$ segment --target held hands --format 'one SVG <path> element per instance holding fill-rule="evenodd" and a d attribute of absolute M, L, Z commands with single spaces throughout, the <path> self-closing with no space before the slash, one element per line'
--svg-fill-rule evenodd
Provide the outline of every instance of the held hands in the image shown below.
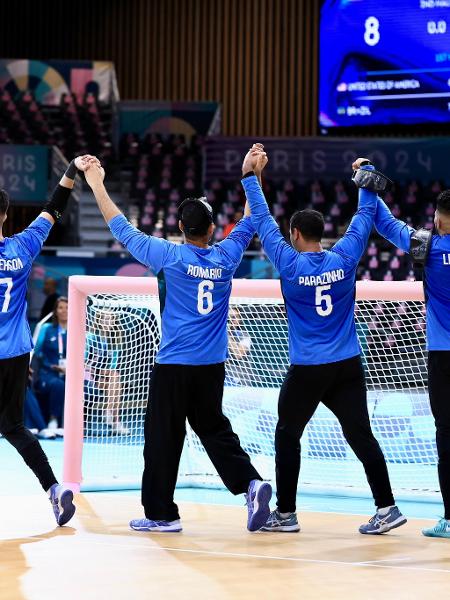
<path fill-rule="evenodd" d="M 264 150 L 264 146 L 260 143 L 255 143 L 252 147 L 247 153 L 244 158 L 242 166 L 242 174 L 244 175 L 253 170 L 258 177 L 261 173 L 268 161 L 267 155 Z"/>
<path fill-rule="evenodd" d="M 369 159 L 365 158 L 357 158 L 352 164 L 352 169 L 353 171 L 357 171 L 361 166 L 363 163 L 367 164 L 371 164 L 371 162 Z"/>
<path fill-rule="evenodd" d="M 75 158 L 75 165 L 78 170 L 84 172 L 88 169 L 91 164 L 96 164 L 101 167 L 100 161 L 94 156 L 90 155 L 86 155 L 80 156 Z"/>
<path fill-rule="evenodd" d="M 88 184 L 92 189 L 97 186 L 102 185 L 105 176 L 105 172 L 98 161 L 95 159 L 89 161 L 87 167 L 85 171 L 85 178 Z"/>

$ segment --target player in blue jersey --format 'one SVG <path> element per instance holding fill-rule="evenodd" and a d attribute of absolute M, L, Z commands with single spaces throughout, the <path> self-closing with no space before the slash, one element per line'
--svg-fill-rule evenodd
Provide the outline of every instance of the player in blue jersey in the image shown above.
<path fill-rule="evenodd" d="M 33 347 L 31 334 L 27 319 L 27 304 L 26 300 L 27 284 L 34 259 L 38 256 L 52 226 L 66 208 L 77 171 L 85 169 L 90 163 L 86 162 L 87 156 L 78 158 L 72 161 L 41 213 L 24 232 L 4 238 L 0 229 L 0 425 L 0 432 L 7 441 L 15 447 L 25 462 L 30 467 L 49 496 L 57 523 L 62 526 L 71 519 L 75 511 L 73 492 L 58 484 L 47 458 L 36 438 L 24 426 L 24 403 L 28 379 L 30 352 Z M 6 221 L 9 204 L 9 196 L 4 190 L 0 190 L 0 226 Z"/>
<path fill-rule="evenodd" d="M 382 236 L 407 253 L 411 253 L 415 261 L 424 267 L 424 287 L 426 306 L 426 327 L 428 358 L 428 384 L 430 403 L 436 426 L 436 439 L 438 458 L 438 472 L 445 513 L 435 526 L 422 530 L 425 536 L 450 538 L 450 190 L 445 190 L 438 196 L 434 222 L 436 231 L 416 230 L 394 217 L 384 202 L 379 197 L 374 223 L 377 230 Z"/>
<path fill-rule="evenodd" d="M 146 518 L 130 521 L 131 528 L 140 531 L 178 531 L 182 529 L 178 508 L 173 499 L 181 454 L 184 442 L 186 417 L 199 438 L 227 488 L 234 494 L 247 493 L 248 519 L 247 526 L 250 531 L 258 530 L 267 520 L 272 489 L 268 483 L 264 483 L 240 445 L 239 440 L 222 411 L 222 400 L 227 353 L 227 324 L 232 278 L 254 233 L 250 218 L 244 217 L 225 240 L 218 244 L 208 245 L 214 230 L 212 209 L 205 199 L 190 198 L 181 203 L 179 210 L 179 224 L 186 242 L 180 245 L 144 234 L 132 226 L 110 199 L 104 187 L 101 169 L 93 165 L 85 174 L 105 219 L 115 238 L 125 245 L 135 258 L 158 274 L 165 291 L 161 294 L 162 340 L 151 377 L 149 402 L 145 421 L 144 470 L 142 484 L 142 502 Z"/>
<path fill-rule="evenodd" d="M 277 509 L 271 513 L 264 531 L 300 531 L 296 513 L 296 497 L 300 465 L 300 439 L 306 426 L 321 401 L 336 415 L 342 427 L 345 438 L 364 467 L 377 509 L 375 516 L 358 530 L 362 533 L 381 534 L 401 525 L 407 521 L 395 505 L 385 460 L 379 445 L 371 430 L 367 407 L 365 378 L 354 320 L 355 288 L 356 270 L 371 231 L 376 208 L 376 194 L 365 189 L 360 189 L 358 210 L 344 236 L 328 251 L 323 250 L 321 243 L 324 227 L 324 219 L 321 213 L 308 209 L 294 213 L 290 222 L 290 234 L 292 246 L 286 243 L 275 220 L 271 216 L 258 179 L 267 159 L 261 146 L 256 169 L 252 169 L 247 156 L 243 164 L 243 185 L 251 211 L 251 217 L 266 254 L 279 272 L 288 320 L 290 367 L 281 388 L 278 407 L 279 415 L 275 437 L 277 494 Z M 373 166 L 369 165 L 363 169 L 372 170 Z M 362 158 L 357 166 L 365 162 Z"/>

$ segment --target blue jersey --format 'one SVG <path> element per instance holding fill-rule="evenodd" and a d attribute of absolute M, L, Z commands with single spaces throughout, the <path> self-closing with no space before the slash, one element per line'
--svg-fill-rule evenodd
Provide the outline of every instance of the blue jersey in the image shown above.
<path fill-rule="evenodd" d="M 27 284 L 33 261 L 40 252 L 43 244 L 51 229 L 52 225 L 46 218 L 38 217 L 30 226 L 21 233 L 5 239 L 0 242 L 0 359 L 8 358 L 21 355 L 30 352 L 33 347 L 32 337 L 27 319 L 27 303 L 26 298 Z"/>
<path fill-rule="evenodd" d="M 433 234 L 427 260 L 424 269 L 424 286 L 426 306 L 426 312 L 427 350 L 450 350 L 450 234 L 442 236 Z M 410 251 L 411 238 L 415 230 L 403 222 L 395 218 L 382 200 L 378 199 L 377 209 L 374 223 L 379 234 L 401 249 L 406 252 Z"/>
<path fill-rule="evenodd" d="M 361 352 L 355 326 L 354 314 L 356 269 L 372 229 L 377 200 L 376 194 L 365 190 L 360 190 L 358 209 L 345 235 L 329 251 L 315 252 L 299 252 L 286 243 L 275 221 L 271 215 L 256 176 L 249 176 L 242 181 L 251 210 L 253 223 L 267 255 L 280 274 L 282 292 L 285 300 L 288 323 L 290 362 L 299 365 L 315 365 L 335 362 L 356 356 Z"/>
<path fill-rule="evenodd" d="M 207 248 L 201 248 L 188 243 L 181 245 L 146 235 L 131 225 L 123 215 L 118 215 L 108 222 L 114 237 L 124 244 L 132 255 L 143 264 L 149 267 L 163 279 L 165 284 L 165 299 L 161 299 L 162 335 L 160 349 L 156 359 L 157 363 L 168 364 L 203 365 L 219 363 L 225 361 L 228 356 L 227 323 L 232 282 L 233 276 L 254 233 L 250 217 L 245 218 L 240 221 L 226 239 Z"/>

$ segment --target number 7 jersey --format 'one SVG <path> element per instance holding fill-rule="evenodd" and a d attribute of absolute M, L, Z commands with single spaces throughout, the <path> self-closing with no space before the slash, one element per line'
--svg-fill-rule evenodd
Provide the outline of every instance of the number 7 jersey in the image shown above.
<path fill-rule="evenodd" d="M 27 285 L 33 261 L 40 251 L 51 229 L 51 223 L 43 217 L 38 217 L 30 226 L 21 233 L 4 239 L 0 243 L 0 359 L 10 358 L 30 352 L 33 346 L 31 334 L 27 318 Z"/>
<path fill-rule="evenodd" d="M 162 364 L 204 365 L 224 362 L 228 356 L 227 322 L 233 275 L 240 263 L 243 254 L 255 232 L 250 218 L 243 218 L 224 241 L 203 249 L 191 244 L 175 244 L 166 240 L 146 235 L 131 225 L 123 215 L 118 215 L 108 222 L 114 237 L 124 244 L 132 255 L 143 264 L 151 268 L 158 276 L 160 284 L 160 294 L 162 329 L 161 346 L 155 362 Z"/>

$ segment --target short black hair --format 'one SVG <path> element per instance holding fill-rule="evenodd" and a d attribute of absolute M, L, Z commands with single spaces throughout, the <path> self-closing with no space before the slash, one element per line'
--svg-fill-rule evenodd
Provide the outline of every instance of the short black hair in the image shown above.
<path fill-rule="evenodd" d="M 438 210 L 446 215 L 450 216 L 450 190 L 444 190 L 438 195 L 437 200 L 437 208 Z"/>
<path fill-rule="evenodd" d="M 1 215 L 5 215 L 9 207 L 9 196 L 7 192 L 3 189 L 0 189 L 0 213 Z"/>
<path fill-rule="evenodd" d="M 186 198 L 179 207 L 178 211 L 178 215 L 184 227 L 185 236 L 190 239 L 197 240 L 202 238 L 207 234 L 209 227 L 213 221 L 213 215 L 211 206 L 207 203 L 206 198 L 202 197 L 203 198 Z"/>
<path fill-rule="evenodd" d="M 297 229 L 306 241 L 320 242 L 323 236 L 324 230 L 324 218 L 321 212 L 311 209 L 305 209 L 300 211 L 296 211 L 292 216 L 290 222 L 290 230 Z"/>

